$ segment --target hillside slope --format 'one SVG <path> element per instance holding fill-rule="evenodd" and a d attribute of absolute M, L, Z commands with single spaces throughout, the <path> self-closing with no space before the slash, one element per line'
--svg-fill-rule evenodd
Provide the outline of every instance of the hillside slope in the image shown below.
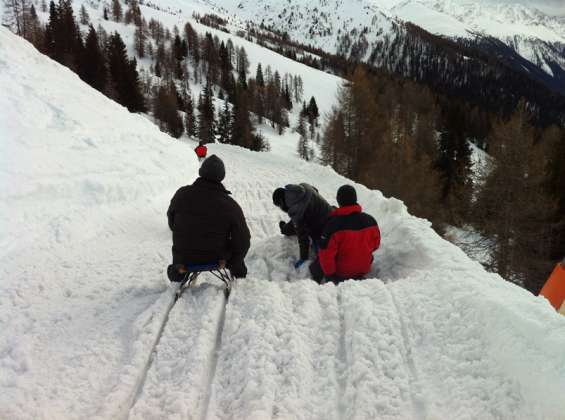
<path fill-rule="evenodd" d="M 249 279 L 238 281 L 226 306 L 218 283 L 204 277 L 199 288 L 190 291 L 172 308 L 172 291 L 163 273 L 170 257 L 170 235 L 164 218 L 168 202 L 176 188 L 193 180 L 198 167 L 190 146 L 164 135 L 142 117 L 133 115 L 86 86 L 68 70 L 39 54 L 27 43 L 0 28 L 0 114 L 1 196 L 0 311 L 0 419 L 157 419 L 172 418 L 247 419 L 410 419 L 460 418 L 557 419 L 565 412 L 561 393 L 565 386 L 565 321 L 543 300 L 486 272 L 454 246 L 437 236 L 426 221 L 411 217 L 402 203 L 357 185 L 360 203 L 380 221 L 384 244 L 376 254 L 371 279 L 321 287 L 308 280 L 306 269 L 296 272 L 292 266 L 297 250 L 296 242 L 279 236 L 277 222 L 285 216 L 271 205 L 271 190 L 285 183 L 307 181 L 317 186 L 325 197 L 333 198 L 337 187 L 348 181 L 329 169 L 298 160 L 285 152 L 255 153 L 224 145 L 212 145 L 210 150 L 224 159 L 228 173 L 226 184 L 246 213 L 254 241 L 248 257 Z"/>

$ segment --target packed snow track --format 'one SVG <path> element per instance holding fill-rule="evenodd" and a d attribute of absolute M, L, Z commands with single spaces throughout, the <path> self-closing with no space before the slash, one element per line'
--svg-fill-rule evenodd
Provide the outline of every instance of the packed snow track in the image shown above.
<path fill-rule="evenodd" d="M 544 419 L 565 419 L 565 321 L 545 301 L 486 272 L 457 248 L 437 236 L 427 222 L 410 216 L 401 202 L 357 185 L 359 202 L 380 224 L 383 240 L 367 280 L 320 286 L 308 279 L 307 268 L 293 269 L 298 250 L 295 240 L 281 237 L 277 223 L 285 216 L 271 204 L 272 190 L 287 183 L 310 182 L 333 203 L 337 187 L 351 182 L 324 167 L 299 160 L 293 155 L 294 145 L 275 145 L 289 139 L 270 135 L 273 153 L 257 153 L 216 144 L 209 148 L 226 162 L 226 185 L 243 209 L 252 233 L 252 246 L 247 259 L 249 278 L 237 281 L 227 302 L 220 282 L 206 274 L 174 304 L 174 289 L 166 280 L 165 269 L 170 260 L 171 237 L 164 215 L 176 188 L 192 182 L 199 171 L 192 144 L 176 141 L 163 134 L 143 116 L 133 115 L 82 83 L 72 72 L 38 54 L 29 44 L 0 29 L 0 215 L 0 420 L 118 419 L 325 419 Z"/>

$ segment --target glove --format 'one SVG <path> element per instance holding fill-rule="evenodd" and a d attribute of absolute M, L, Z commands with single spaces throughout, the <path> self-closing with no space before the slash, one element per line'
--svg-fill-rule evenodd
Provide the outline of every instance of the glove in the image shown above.
<path fill-rule="evenodd" d="M 305 260 L 301 259 L 300 259 L 294 263 L 294 267 L 295 269 L 299 269 L 305 262 Z"/>
<path fill-rule="evenodd" d="M 284 234 L 284 229 L 286 225 L 287 224 L 283 221 L 280 221 L 279 224 L 280 231 L 284 236 L 285 232 Z"/>

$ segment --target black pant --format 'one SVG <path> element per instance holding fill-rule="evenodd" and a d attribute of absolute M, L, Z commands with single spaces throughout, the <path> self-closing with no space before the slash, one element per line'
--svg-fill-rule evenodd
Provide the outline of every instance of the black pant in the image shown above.
<path fill-rule="evenodd" d="M 320 284 L 328 282 L 333 282 L 334 284 L 338 284 L 346 279 L 336 276 L 325 276 L 323 271 L 318 256 L 316 259 L 310 264 L 309 269 L 313 280 Z"/>
<path fill-rule="evenodd" d="M 233 262 L 229 261 L 227 267 L 230 271 L 233 277 L 238 278 L 246 278 L 247 272 L 247 268 L 244 262 L 245 261 L 237 262 Z"/>

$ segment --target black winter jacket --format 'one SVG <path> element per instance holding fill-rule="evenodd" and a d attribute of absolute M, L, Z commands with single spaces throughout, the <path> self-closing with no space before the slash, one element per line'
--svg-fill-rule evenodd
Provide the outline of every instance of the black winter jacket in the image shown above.
<path fill-rule="evenodd" d="M 172 199 L 167 213 L 169 226 L 173 233 L 173 264 L 182 264 L 189 263 L 196 264 L 211 263 L 222 259 L 227 261 L 229 266 L 237 266 L 243 262 L 250 246 L 250 233 L 243 213 L 239 205 L 229 196 L 230 192 L 226 190 L 222 184 L 199 177 L 192 185 L 181 187 L 175 194 Z"/>
<path fill-rule="evenodd" d="M 318 192 L 316 188 L 305 183 L 298 185 L 287 185 L 285 188 L 285 201 L 288 208 L 288 213 L 291 218 L 291 222 L 281 227 L 281 232 L 286 235 L 291 235 L 296 234 L 298 238 L 300 250 L 300 259 L 305 260 L 309 258 L 310 237 L 314 242 L 318 243 L 322 234 L 325 225 L 333 208 Z"/>

